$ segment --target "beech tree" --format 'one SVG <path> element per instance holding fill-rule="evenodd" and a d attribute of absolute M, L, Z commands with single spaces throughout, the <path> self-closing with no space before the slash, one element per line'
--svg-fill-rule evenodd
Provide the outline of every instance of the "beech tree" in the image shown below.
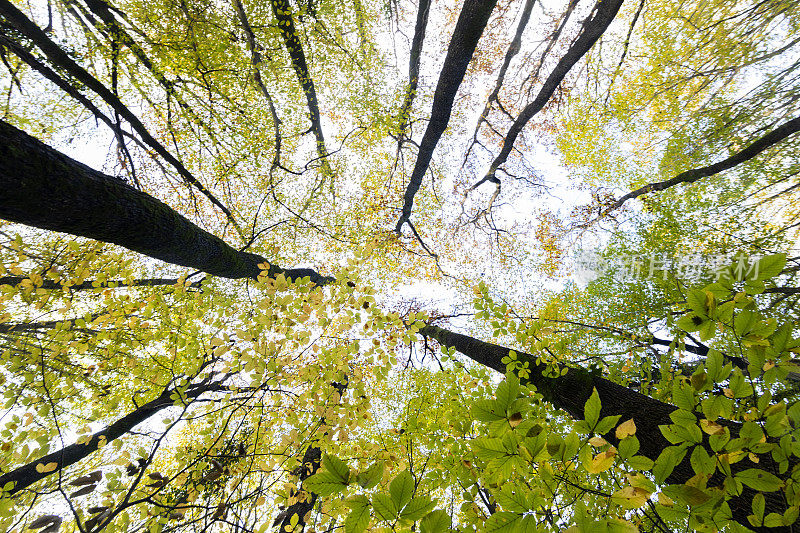
<path fill-rule="evenodd" d="M 400 3 L 252 2 L 215 3 L 86 1 L 23 6 L 0 0 L 0 39 L 7 101 L 0 127 L 0 217 L 4 218 L 0 302 L 5 420 L 0 448 L 0 526 L 10 531 L 242 530 L 599 531 L 792 531 L 798 519 L 798 389 L 795 266 L 797 141 L 796 46 L 797 7 L 788 3 L 565 2 L 560 12 L 529 2 Z M 75 160 L 74 139 L 98 135 L 101 122 L 114 145 L 104 173 Z M 591 247 L 596 280 L 583 285 L 565 279 L 575 267 L 567 252 Z M 546 178 L 549 142 L 576 194 Z M 546 199 L 566 192 L 573 198 L 560 204 Z"/>

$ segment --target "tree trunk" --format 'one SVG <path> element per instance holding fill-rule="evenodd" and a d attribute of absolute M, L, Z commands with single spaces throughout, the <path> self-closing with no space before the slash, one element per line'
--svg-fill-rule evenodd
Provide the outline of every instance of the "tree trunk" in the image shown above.
<path fill-rule="evenodd" d="M 632 418 L 637 426 L 636 435 L 640 444 L 639 454 L 656 461 L 663 450 L 672 444 L 661 433 L 659 426 L 673 424 L 670 415 L 677 407 L 644 395 L 579 368 L 569 368 L 564 376 L 548 377 L 543 374 L 547 365 L 537 364 L 535 356 L 517 352 L 518 359 L 529 363 L 530 377 L 522 382 L 534 385 L 551 405 L 567 412 L 573 419 L 584 420 L 584 406 L 595 388 L 601 401 L 600 417 L 620 415 L 620 423 Z M 506 366 L 501 360 L 509 354 L 510 349 L 482 341 L 435 326 L 427 326 L 420 330 L 421 334 L 434 339 L 441 344 L 455 349 L 476 362 L 502 373 L 506 373 Z M 765 528 L 753 527 L 746 517 L 752 513 L 751 502 L 757 491 L 745 487 L 741 495 L 729 497 L 727 501 L 735 521 L 755 531 L 784 532 L 792 531 L 791 527 Z M 691 449 L 665 480 L 670 484 L 684 484 L 696 475 L 690 461 Z M 762 454 L 758 465 L 746 458 L 730 466 L 733 473 L 750 468 L 758 468 L 777 471 L 777 465 L 768 454 Z M 787 507 L 782 492 L 766 492 L 766 513 L 775 512 L 783 514 Z M 716 421 L 730 430 L 732 440 L 738 436 L 740 423 L 720 420 Z M 718 471 L 708 482 L 709 487 L 722 484 L 723 478 Z M 619 444 L 613 430 L 602 437 L 615 445 Z M 708 435 L 703 433 L 703 444 L 711 457 L 716 453 L 709 448 Z M 792 473 L 792 463 L 787 472 Z"/>
<path fill-rule="evenodd" d="M 120 180 L 94 170 L 62 154 L 7 123 L 0 122 L 0 217 L 12 221 L 116 244 L 160 260 L 227 278 L 257 278 L 262 271 L 259 265 L 269 262 L 259 255 L 236 250 L 217 237 L 197 226 L 162 202 L 129 186 Z M 310 269 L 284 269 L 270 264 L 267 274 L 272 277 L 282 273 L 292 280 L 308 276 L 320 286 L 333 280 Z"/>
<path fill-rule="evenodd" d="M 107 444 L 131 431 L 135 427 L 163 409 L 174 405 L 173 395 L 180 394 L 174 389 L 166 389 L 161 395 L 131 412 L 102 430 L 92 434 L 88 441 L 69 445 L 60 450 L 51 453 L 37 460 L 21 466 L 0 476 L 0 490 L 12 495 L 50 476 L 58 473 L 64 468 L 80 462 L 98 449 L 101 439 Z M 180 396 L 187 401 L 195 399 L 207 392 L 226 390 L 228 388 L 217 382 L 191 387 Z M 56 467 L 45 472 L 38 471 L 36 466 L 43 466 L 56 462 Z M 4 489 L 8 483 L 14 484 L 10 489 Z"/>

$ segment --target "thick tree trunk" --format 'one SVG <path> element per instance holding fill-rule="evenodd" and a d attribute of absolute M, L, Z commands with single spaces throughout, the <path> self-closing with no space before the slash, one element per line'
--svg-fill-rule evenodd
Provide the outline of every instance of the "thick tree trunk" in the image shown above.
<path fill-rule="evenodd" d="M 197 226 L 162 202 L 129 186 L 120 180 L 94 170 L 62 154 L 7 123 L 0 121 L 0 218 L 37 227 L 91 238 L 120 245 L 137 252 L 163 261 L 228 278 L 257 278 L 262 271 L 258 265 L 269 262 L 259 255 L 236 250 L 217 237 Z M 267 275 L 274 276 L 281 273 L 292 279 L 309 276 L 314 283 L 323 284 L 333 281 L 310 269 L 284 269 L 270 264 Z"/>
<path fill-rule="evenodd" d="M 565 375 L 557 377 L 544 376 L 545 365 L 537 364 L 535 356 L 518 352 L 518 359 L 529 363 L 530 376 L 526 382 L 534 385 L 551 405 L 567 412 L 573 419 L 584 420 L 584 406 L 595 388 L 601 401 L 601 417 L 620 415 L 620 423 L 632 418 L 637 426 L 636 436 L 640 442 L 639 454 L 656 461 L 663 450 L 672 445 L 661 433 L 659 426 L 673 424 L 670 415 L 677 407 L 657 400 L 578 368 L 569 368 Z M 426 326 L 419 332 L 445 346 L 452 347 L 474 361 L 502 373 L 506 373 L 506 366 L 501 360 L 509 354 L 510 349 L 482 341 L 435 326 Z M 755 531 L 785 532 L 792 531 L 791 527 L 775 528 L 754 528 L 746 518 L 752 513 L 751 502 L 756 492 L 744 486 L 743 494 L 727 499 L 735 521 Z M 684 484 L 696 475 L 690 461 L 691 449 L 682 462 L 678 464 L 665 481 L 671 484 Z M 777 466 L 768 454 L 763 454 L 759 464 L 752 463 L 748 458 L 731 465 L 733 473 L 749 468 L 770 469 Z M 764 494 L 766 501 L 766 513 L 773 512 L 783 513 L 787 508 L 781 492 L 769 492 Z M 720 420 L 731 432 L 731 438 L 737 438 L 740 425 L 734 422 Z M 708 481 L 709 487 L 721 484 L 723 480 L 719 472 Z M 619 442 L 613 430 L 603 437 L 616 446 Z M 703 434 L 705 445 L 710 456 L 714 456 L 715 452 L 709 448 L 707 435 Z"/>

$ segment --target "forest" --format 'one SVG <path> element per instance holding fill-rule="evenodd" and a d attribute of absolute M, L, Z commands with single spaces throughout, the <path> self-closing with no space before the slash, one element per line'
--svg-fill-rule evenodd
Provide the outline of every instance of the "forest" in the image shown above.
<path fill-rule="evenodd" d="M 800 3 L 788 0 L 86 0 L 0 0 L 0 532 L 423 532 L 788 532 L 800 530 L 800 317 Z"/>

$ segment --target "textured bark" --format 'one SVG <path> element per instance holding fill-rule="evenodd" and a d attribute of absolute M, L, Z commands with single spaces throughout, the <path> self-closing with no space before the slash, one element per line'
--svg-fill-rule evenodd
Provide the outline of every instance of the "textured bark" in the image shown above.
<path fill-rule="evenodd" d="M 32 462 L 19 467 L 0 476 L 0 490 L 9 483 L 13 483 L 13 488 L 6 492 L 12 495 L 50 476 L 58 474 L 62 469 L 79 462 L 96 451 L 101 440 L 109 443 L 131 431 L 135 426 L 143 422 L 158 412 L 175 404 L 171 396 L 178 393 L 173 389 L 167 389 L 161 395 L 131 412 L 102 430 L 92 434 L 90 439 L 86 442 L 72 444 Z M 182 394 L 183 400 L 192 400 L 207 392 L 226 390 L 228 388 L 217 383 L 209 383 L 191 388 Z M 48 472 L 40 472 L 36 470 L 37 465 L 46 465 L 50 463 L 57 463 L 56 468 Z"/>
<path fill-rule="evenodd" d="M 410 220 L 415 195 L 419 189 L 429 166 L 434 150 L 446 128 L 451 115 L 453 103 L 475 49 L 496 3 L 496 0 L 465 0 L 450 42 L 434 95 L 429 123 L 419 147 L 417 159 L 404 196 L 404 203 L 401 216 L 396 226 L 396 231 L 399 232 L 404 224 Z"/>
<path fill-rule="evenodd" d="M 0 0 L 0 14 L 13 27 L 39 47 L 53 65 L 67 72 L 82 84 L 89 88 L 99 96 L 120 115 L 126 120 L 146 144 L 178 171 L 185 181 L 193 186 L 203 194 L 226 215 L 229 220 L 238 230 L 239 226 L 233 214 L 160 143 L 152 136 L 138 118 L 109 89 L 77 63 L 63 50 L 49 38 L 47 34 L 29 19 L 23 13 L 7 0 Z"/>
<path fill-rule="evenodd" d="M 557 377 L 546 377 L 543 372 L 547 366 L 536 363 L 536 358 L 529 354 L 517 352 L 519 360 L 529 362 L 530 377 L 523 382 L 534 385 L 551 405 L 566 412 L 573 418 L 579 420 L 584 419 L 584 406 L 595 388 L 601 401 L 600 417 L 620 415 L 620 423 L 632 418 L 637 426 L 636 436 L 641 444 L 638 453 L 655 461 L 664 449 L 672 445 L 661 433 L 659 426 L 673 424 L 670 415 L 677 407 L 644 395 L 579 368 L 559 367 L 568 371 L 565 375 Z M 435 326 L 426 326 L 419 332 L 446 346 L 452 347 L 474 361 L 502 373 L 506 373 L 506 366 L 501 360 L 509 354 L 510 349 L 482 341 Z M 751 502 L 756 492 L 745 487 L 742 495 L 727 499 L 735 521 L 755 531 L 788 532 L 792 528 L 753 528 L 746 517 L 752 513 Z M 665 480 L 667 484 L 684 484 L 696 475 L 690 461 L 691 449 L 684 459 Z M 753 464 L 746 458 L 730 466 L 733 473 L 749 468 L 774 469 L 777 476 L 777 466 L 769 454 L 762 454 L 760 464 Z M 767 512 L 783 513 L 786 509 L 785 501 L 779 492 L 765 493 Z M 732 439 L 737 437 L 740 424 L 732 421 L 717 420 L 730 430 Z M 709 487 L 721 484 L 723 480 L 718 471 L 708 482 Z M 616 446 L 619 442 L 613 430 L 603 437 Z M 708 447 L 708 436 L 703 433 L 704 445 Z M 715 453 L 709 448 L 709 453 L 712 457 Z M 792 473 L 792 463 L 787 472 Z"/>
<path fill-rule="evenodd" d="M 230 278 L 257 278 L 261 271 L 259 264 L 269 263 L 260 255 L 235 250 L 219 238 L 200 228 L 162 202 L 129 186 L 120 180 L 94 170 L 60 153 L 14 127 L 0 120 L 0 217 L 15 222 L 113 243 L 166 262 L 203 271 L 213 275 Z M 271 278 L 281 273 L 292 280 L 307 276 L 318 285 L 333 281 L 310 269 L 284 269 L 271 264 L 267 273 Z"/>

